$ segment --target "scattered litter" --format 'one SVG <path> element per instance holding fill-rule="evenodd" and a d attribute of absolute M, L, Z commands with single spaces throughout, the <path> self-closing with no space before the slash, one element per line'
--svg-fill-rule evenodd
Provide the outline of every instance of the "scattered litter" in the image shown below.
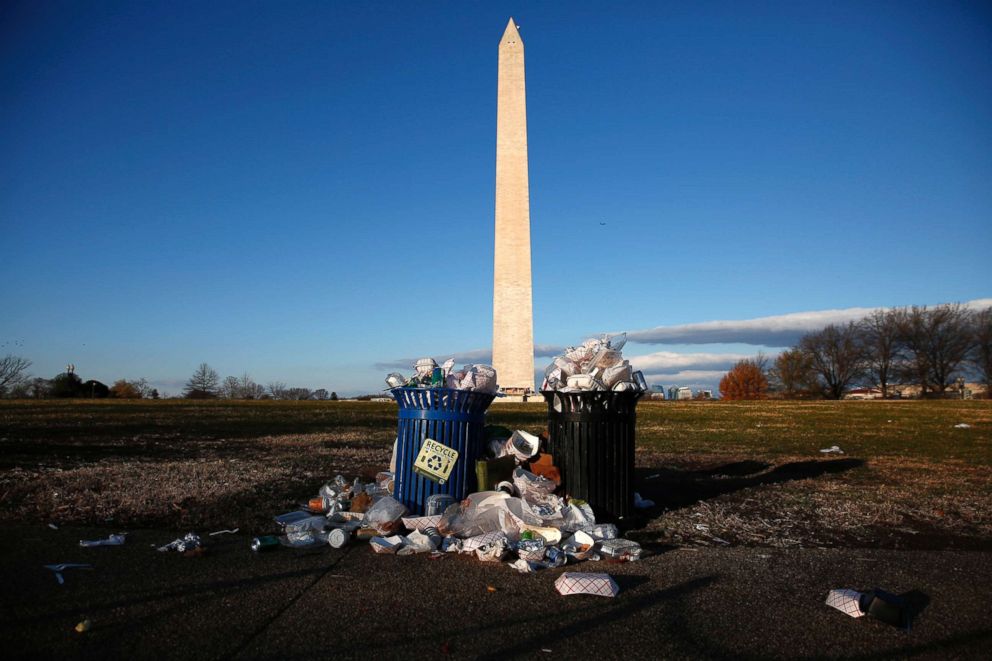
<path fill-rule="evenodd" d="M 495 593 L 497 590 L 494 586 L 490 585 L 487 585 L 487 591 L 491 593 Z"/>
<path fill-rule="evenodd" d="M 546 653 L 552 653 L 552 650 L 547 648 L 541 648 L 541 652 Z"/>
<path fill-rule="evenodd" d="M 84 633 L 89 631 L 93 627 L 90 619 L 84 619 L 78 623 L 74 628 L 75 631 L 79 633 Z"/>
<path fill-rule="evenodd" d="M 224 534 L 234 534 L 238 532 L 239 528 L 231 529 L 220 530 L 213 532 L 209 533 L 209 536 L 214 536 Z"/>
<path fill-rule="evenodd" d="M 655 501 L 648 499 L 643 499 L 638 492 L 634 492 L 634 507 L 638 509 L 647 509 L 651 508 L 655 506 Z"/>
<path fill-rule="evenodd" d="M 712 535 L 711 539 L 716 542 L 725 545 L 730 545 L 730 542 L 727 541 L 721 538 Z"/>
<path fill-rule="evenodd" d="M 619 587 L 609 574 L 601 573 L 564 572 L 555 582 L 555 586 L 559 593 L 563 595 L 586 594 L 609 597 L 615 597 L 619 592 Z"/>
<path fill-rule="evenodd" d="M 91 570 L 93 569 L 92 565 L 83 563 L 61 563 L 63 564 L 49 565 L 45 565 L 44 567 L 54 572 L 56 580 L 60 585 L 64 584 L 63 572 L 68 569 L 87 569 Z"/>
<path fill-rule="evenodd" d="M 963 429 L 967 429 L 971 428 L 971 425 L 966 423 L 961 423 L 954 425 L 954 428 Z"/>
<path fill-rule="evenodd" d="M 656 479 L 661 477 L 661 474 L 653 474 L 651 475 L 646 477 L 645 480 L 651 480 Z"/>
<path fill-rule="evenodd" d="M 277 549 L 280 545 L 278 537 L 273 535 L 267 535 L 254 538 L 251 543 L 251 549 L 256 552 L 265 552 Z"/>
<path fill-rule="evenodd" d="M 179 553 L 190 555 L 198 555 L 203 553 L 203 547 L 200 537 L 191 531 L 183 537 L 178 538 L 167 544 L 156 548 L 160 552 L 175 551 Z"/>
<path fill-rule="evenodd" d="M 113 546 L 122 545 L 125 543 L 125 537 L 126 533 L 110 534 L 107 539 L 93 540 L 80 540 L 79 545 L 83 547 Z"/>
<path fill-rule="evenodd" d="M 47 523 L 48 527 L 53 530 L 59 530 L 59 528 L 56 524 L 52 523 Z"/>
<path fill-rule="evenodd" d="M 820 449 L 820 453 L 829 454 L 833 453 L 834 454 L 845 454 L 838 445 L 834 445 L 829 448 Z"/>
<path fill-rule="evenodd" d="M 695 529 L 703 532 L 707 532 L 709 531 L 709 527 L 707 524 L 703 524 L 699 523 L 701 524 L 695 524 Z"/>

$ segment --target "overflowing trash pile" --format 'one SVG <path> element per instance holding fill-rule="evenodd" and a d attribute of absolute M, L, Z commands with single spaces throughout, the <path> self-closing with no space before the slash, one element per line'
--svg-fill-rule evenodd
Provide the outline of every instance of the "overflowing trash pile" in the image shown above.
<path fill-rule="evenodd" d="M 564 392 L 609 391 L 626 391 L 643 392 L 649 389 L 642 372 L 633 370 L 629 362 L 622 358 L 622 349 L 626 342 L 626 332 L 614 336 L 604 335 L 599 338 L 590 338 L 577 347 L 568 347 L 561 355 L 554 357 L 546 369 L 541 390 L 550 390 Z"/>
<path fill-rule="evenodd" d="M 397 372 L 391 373 L 385 378 L 389 388 L 405 387 L 428 388 L 439 388 L 444 387 L 459 390 L 467 390 L 490 393 L 497 392 L 497 373 L 490 365 L 478 364 L 467 364 L 459 370 L 453 370 L 455 361 L 451 358 L 439 366 L 433 358 L 420 358 L 414 365 L 415 375 L 408 378 Z"/>
<path fill-rule="evenodd" d="M 437 557 L 451 553 L 469 554 L 484 562 L 504 561 L 523 574 L 586 560 L 632 561 L 641 558 L 640 544 L 621 537 L 614 523 L 597 523 L 593 509 L 584 501 L 557 495 L 561 477 L 550 456 L 541 452 L 541 438 L 519 430 L 507 437 L 490 440 L 487 457 L 476 462 L 476 473 L 481 490 L 458 502 L 451 495 L 437 494 L 427 498 L 424 515 L 413 514 L 393 496 L 393 473 L 383 471 L 366 483 L 358 478 L 350 481 L 341 476 L 324 485 L 304 509 L 274 517 L 283 534 L 256 538 L 251 545 L 260 552 L 284 546 L 303 548 L 327 545 L 337 548 L 365 541 L 375 553 L 404 555 L 426 553 Z M 613 588 L 601 581 L 591 587 L 564 580 L 561 594 L 571 594 L 587 589 L 599 594 L 609 594 Z"/>

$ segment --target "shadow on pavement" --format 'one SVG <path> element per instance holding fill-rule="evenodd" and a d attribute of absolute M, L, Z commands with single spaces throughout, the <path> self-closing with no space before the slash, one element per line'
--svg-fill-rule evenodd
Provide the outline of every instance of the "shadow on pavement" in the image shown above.
<path fill-rule="evenodd" d="M 653 500 L 658 507 L 669 510 L 682 508 L 700 501 L 736 492 L 744 489 L 796 480 L 815 478 L 830 474 L 836 474 L 865 466 L 866 462 L 862 459 L 846 458 L 831 460 L 814 460 L 785 463 L 768 470 L 771 464 L 755 461 L 735 462 L 714 467 L 694 470 L 681 470 L 671 467 L 639 468 L 635 470 L 635 483 L 642 497 Z"/>

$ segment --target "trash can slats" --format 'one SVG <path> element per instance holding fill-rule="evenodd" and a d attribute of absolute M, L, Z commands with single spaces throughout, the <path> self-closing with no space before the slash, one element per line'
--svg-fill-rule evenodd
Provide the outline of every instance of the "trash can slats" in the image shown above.
<path fill-rule="evenodd" d="M 390 390 L 398 404 L 397 462 L 394 484 L 394 497 L 401 502 L 413 513 L 422 514 L 429 495 L 448 494 L 459 500 L 476 490 L 475 462 L 483 453 L 485 412 L 495 396 L 491 393 L 443 388 L 418 388 L 401 387 Z M 442 485 L 416 473 L 412 467 L 424 443 L 428 438 L 457 451 L 458 458 L 446 482 Z"/>
<path fill-rule="evenodd" d="M 597 514 L 609 518 L 622 518 L 633 512 L 633 482 L 636 405 L 641 393 L 629 391 L 588 391 L 573 393 L 563 393 L 559 391 L 544 391 L 543 394 L 548 404 L 549 426 L 549 449 L 561 473 L 565 491 L 572 497 L 586 500 Z"/>

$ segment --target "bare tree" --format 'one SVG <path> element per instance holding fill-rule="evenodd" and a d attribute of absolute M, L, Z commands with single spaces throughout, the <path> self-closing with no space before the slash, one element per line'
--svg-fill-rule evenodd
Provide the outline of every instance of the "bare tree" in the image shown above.
<path fill-rule="evenodd" d="M 943 394 L 951 383 L 970 353 L 972 345 L 971 312 L 957 303 L 940 305 L 932 308 L 914 306 L 900 315 L 900 335 L 906 350 L 912 374 L 921 387 L 921 396 L 925 396 L 931 386 L 939 393 Z"/>
<path fill-rule="evenodd" d="M 226 399 L 240 399 L 240 386 L 238 378 L 233 376 L 227 376 L 224 380 L 220 387 L 220 396 Z"/>
<path fill-rule="evenodd" d="M 244 373 L 239 380 L 240 394 L 243 399 L 253 400 L 262 398 L 265 394 L 265 388 L 254 381 L 248 373 Z"/>
<path fill-rule="evenodd" d="M 829 325 L 821 331 L 806 335 L 801 341 L 799 347 L 809 360 L 812 369 L 818 377 L 825 396 L 832 399 L 840 399 L 845 391 L 864 371 L 864 351 L 857 328 L 852 322 L 844 326 Z"/>
<path fill-rule="evenodd" d="M 216 398 L 218 394 L 219 376 L 207 363 L 201 363 L 186 384 L 184 392 L 184 397 L 194 399 L 203 399 Z"/>
<path fill-rule="evenodd" d="M 15 387 L 28 379 L 27 370 L 32 364 L 30 360 L 11 354 L 6 354 L 0 361 L 0 397 L 8 390 Z"/>
<path fill-rule="evenodd" d="M 284 382 L 274 381 L 276 382 L 271 382 L 267 385 L 267 389 L 271 397 L 278 400 L 285 399 L 287 387 Z"/>
<path fill-rule="evenodd" d="M 970 360 L 986 387 L 986 398 L 992 398 L 992 306 L 974 314 L 973 319 L 973 345 Z"/>
<path fill-rule="evenodd" d="M 312 398 L 312 393 L 310 389 L 302 387 L 295 387 L 286 389 L 286 399 L 295 400 L 308 400 Z"/>
<path fill-rule="evenodd" d="M 889 385 L 895 376 L 901 355 L 899 313 L 894 310 L 879 310 L 874 311 L 859 322 L 858 327 L 862 336 L 862 341 L 865 351 L 865 374 L 881 389 L 883 398 L 887 398 Z"/>
<path fill-rule="evenodd" d="M 312 395 L 313 399 L 320 401 L 325 401 L 329 399 L 330 395 L 328 391 L 323 388 L 321 388 L 314 391 Z"/>

